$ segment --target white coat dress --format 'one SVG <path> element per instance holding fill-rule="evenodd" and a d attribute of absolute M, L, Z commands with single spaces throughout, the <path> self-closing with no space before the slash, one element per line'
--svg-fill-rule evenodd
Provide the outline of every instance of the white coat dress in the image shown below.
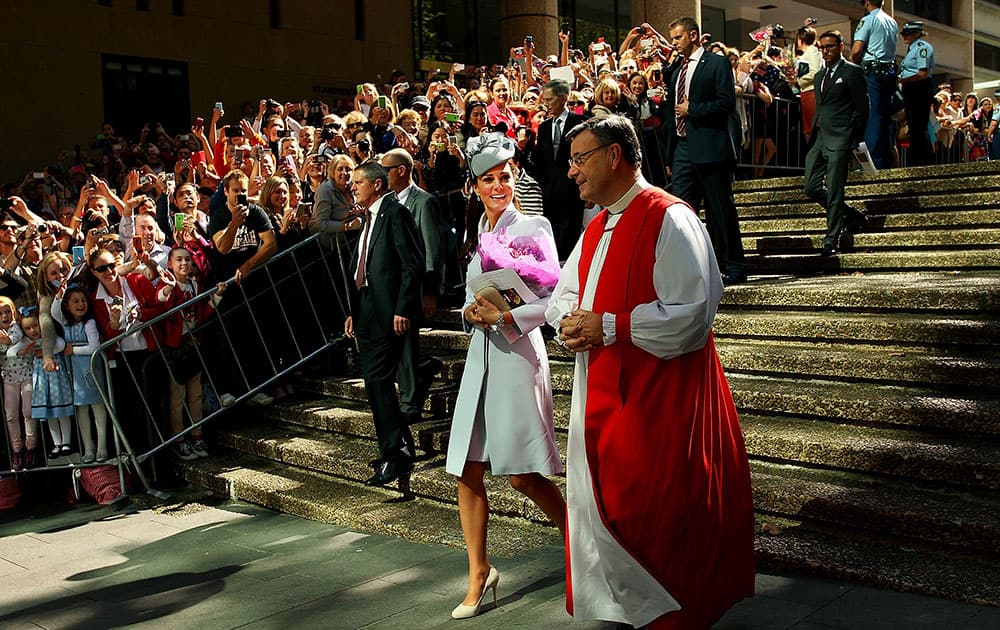
<path fill-rule="evenodd" d="M 551 380 L 544 340 L 540 330 L 549 300 L 547 296 L 510 310 L 521 337 L 509 344 L 503 334 L 465 325 L 467 332 L 471 329 L 471 338 L 452 422 L 446 465 L 447 472 L 460 477 L 467 460 L 478 413 L 483 413 L 488 457 L 492 474 L 521 474 L 535 472 L 547 475 L 560 474 L 562 467 L 553 433 Z M 511 204 L 501 215 L 493 231 L 505 228 L 509 236 L 528 236 L 552 241 L 550 251 L 556 251 L 550 222 L 545 217 L 520 214 Z M 468 264 L 468 278 L 482 274 L 480 257 L 477 253 Z M 464 309 L 474 302 L 474 296 L 467 287 Z M 479 226 L 479 232 L 490 231 L 485 214 Z"/>

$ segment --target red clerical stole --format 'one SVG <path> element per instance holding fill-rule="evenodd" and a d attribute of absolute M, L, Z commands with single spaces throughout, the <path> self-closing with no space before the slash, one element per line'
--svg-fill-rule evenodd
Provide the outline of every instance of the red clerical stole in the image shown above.
<path fill-rule="evenodd" d="M 754 578 L 752 497 L 747 457 L 735 405 L 710 335 L 703 348 L 664 361 L 631 343 L 631 312 L 636 306 L 658 300 L 653 281 L 656 246 L 667 207 L 682 201 L 654 187 L 642 191 L 629 205 L 616 225 L 596 289 L 592 312 L 616 314 L 616 343 L 589 351 L 585 421 L 585 444 L 596 502 L 604 524 L 624 549 L 658 580 L 683 608 L 656 619 L 649 628 L 708 627 L 734 603 L 753 594 Z M 579 287 L 585 287 L 596 248 L 609 216 L 605 210 L 589 224 L 583 239 L 579 269 Z"/>

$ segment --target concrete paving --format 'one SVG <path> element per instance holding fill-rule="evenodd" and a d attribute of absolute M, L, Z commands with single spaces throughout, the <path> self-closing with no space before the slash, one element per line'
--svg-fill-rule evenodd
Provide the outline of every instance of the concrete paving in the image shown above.
<path fill-rule="evenodd" d="M 564 611 L 563 549 L 552 545 L 517 556 L 493 559 L 502 576 L 498 590 L 498 607 L 471 620 L 453 621 L 448 615 L 464 593 L 466 560 L 462 549 L 408 541 L 305 520 L 248 504 L 221 500 L 187 489 L 173 501 L 120 512 L 91 505 L 51 513 L 0 515 L 0 627 L 8 630 L 124 627 L 224 629 L 237 628 L 384 628 L 403 629 L 446 628 L 569 628 L 591 630 L 615 628 L 615 623 L 573 622 Z M 1000 610 L 921 596 L 890 592 L 817 578 L 759 574 L 756 597 L 737 605 L 716 627 L 723 630 L 779 628 L 813 630 L 876 628 L 992 629 L 1000 627 Z"/>

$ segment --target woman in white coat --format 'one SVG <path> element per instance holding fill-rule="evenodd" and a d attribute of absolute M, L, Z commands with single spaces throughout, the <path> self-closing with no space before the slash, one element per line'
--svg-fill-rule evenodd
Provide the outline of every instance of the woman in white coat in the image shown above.
<path fill-rule="evenodd" d="M 455 619 L 477 616 L 486 593 L 492 590 L 494 601 L 499 574 L 490 564 L 485 550 L 489 507 L 482 477 L 488 464 L 493 475 L 508 475 L 511 486 L 531 499 L 565 534 L 566 504 L 557 486 L 544 475 L 560 474 L 562 467 L 553 434 L 551 384 L 545 344 L 539 328 L 543 323 L 548 296 L 503 312 L 467 289 L 464 324 L 471 338 L 452 425 L 446 465 L 449 473 L 458 476 L 458 507 L 469 560 L 469 582 L 465 599 L 451 614 Z M 509 236 L 527 236 L 551 242 L 551 252 L 556 252 L 551 226 L 545 217 L 522 215 L 514 205 L 515 178 L 509 160 L 514 156 L 514 142 L 501 134 L 488 134 L 469 144 L 470 168 L 473 178 L 473 190 L 486 208 L 477 233 L 505 230 Z M 482 273 L 480 256 L 477 252 L 468 265 L 469 280 Z M 503 329 L 516 332 L 516 341 L 508 342 Z"/>

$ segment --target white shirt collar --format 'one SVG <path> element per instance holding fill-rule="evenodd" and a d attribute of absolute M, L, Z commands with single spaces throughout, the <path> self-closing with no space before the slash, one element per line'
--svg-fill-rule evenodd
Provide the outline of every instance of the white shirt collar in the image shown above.
<path fill-rule="evenodd" d="M 377 217 L 380 207 L 382 201 L 387 195 L 384 194 L 377 199 L 367 210 L 371 215 L 372 221 Z"/>
<path fill-rule="evenodd" d="M 641 192 L 651 186 L 640 173 L 633 185 L 616 201 L 607 207 L 609 213 L 614 215 L 622 213 Z"/>
<path fill-rule="evenodd" d="M 691 53 L 689 60 L 690 62 L 695 63 L 699 60 L 704 52 L 704 46 L 699 46 Z"/>
<path fill-rule="evenodd" d="M 397 198 L 400 204 L 405 204 L 406 201 L 411 192 L 415 185 L 411 182 L 410 184 L 406 186 L 403 190 L 397 193 Z"/>

